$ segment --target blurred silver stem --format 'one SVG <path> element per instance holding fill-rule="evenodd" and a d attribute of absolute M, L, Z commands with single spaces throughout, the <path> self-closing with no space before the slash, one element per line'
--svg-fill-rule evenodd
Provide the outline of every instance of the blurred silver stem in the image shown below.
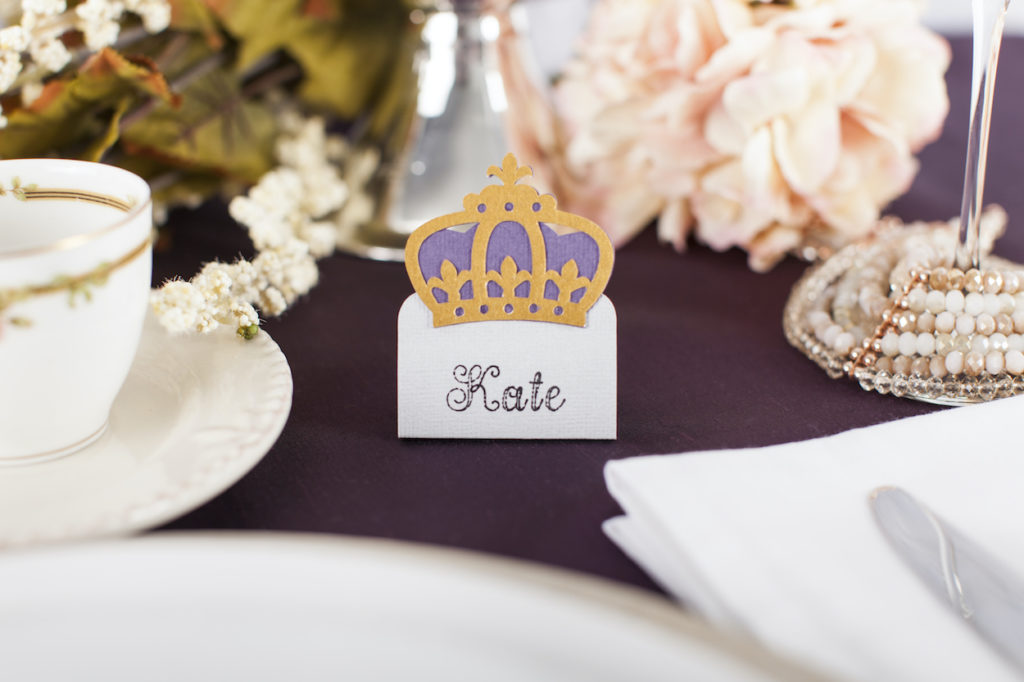
<path fill-rule="evenodd" d="M 341 234 L 338 249 L 376 260 L 404 261 L 404 245 L 411 231 L 432 218 L 458 210 L 465 195 L 477 189 L 484 170 L 490 165 L 499 162 L 508 150 L 504 125 L 507 98 L 495 51 L 500 29 L 499 22 L 485 0 L 440 0 L 423 28 L 423 43 L 418 62 L 418 90 L 413 114 L 407 131 L 398 131 L 405 138 L 400 151 L 391 158 L 386 158 L 368 188 L 376 206 L 370 219 Z"/>
<path fill-rule="evenodd" d="M 1006 15 L 1010 0 L 973 0 L 973 64 L 970 126 L 960 221 L 959 242 L 956 257 L 956 266 L 965 270 L 980 267 L 979 234 L 980 213 L 983 199 L 994 87 Z"/>

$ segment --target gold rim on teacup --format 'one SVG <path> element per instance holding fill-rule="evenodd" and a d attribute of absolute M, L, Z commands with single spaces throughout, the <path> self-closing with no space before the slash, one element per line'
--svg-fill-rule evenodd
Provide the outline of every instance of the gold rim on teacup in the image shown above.
<path fill-rule="evenodd" d="M 147 198 L 145 202 L 135 203 L 100 193 L 58 188 L 20 188 L 23 198 L 17 200 L 27 201 L 44 200 L 60 200 L 81 201 L 110 207 L 124 212 L 125 216 L 121 219 L 88 233 L 69 236 L 39 247 L 7 252 L 0 252 L 0 260 L 10 260 L 40 255 L 48 253 L 75 249 L 116 230 L 134 219 L 152 205 L 152 198 Z M 12 189 L 4 187 L 4 193 L 11 193 Z"/>

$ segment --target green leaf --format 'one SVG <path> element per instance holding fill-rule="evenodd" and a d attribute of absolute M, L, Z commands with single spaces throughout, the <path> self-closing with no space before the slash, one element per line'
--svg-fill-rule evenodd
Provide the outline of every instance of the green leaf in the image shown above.
<path fill-rule="evenodd" d="M 110 139 L 113 120 L 123 114 L 127 106 L 154 96 L 174 107 L 179 100 L 170 90 L 163 76 L 153 63 L 143 58 L 126 58 L 110 48 L 105 48 L 85 62 L 76 75 L 48 82 L 42 93 L 29 108 L 14 110 L 8 116 L 8 126 L 0 132 L 0 158 L 18 158 L 47 155 L 57 151 L 66 156 L 87 156 L 101 153 L 114 142 Z M 88 144 L 84 152 L 74 152 L 74 146 Z"/>
<path fill-rule="evenodd" d="M 89 144 L 82 155 L 83 159 L 96 162 L 100 161 L 105 153 L 116 143 L 120 135 L 120 125 L 122 118 L 133 102 L 133 97 L 125 96 L 115 108 L 107 125 L 106 131 Z"/>
<path fill-rule="evenodd" d="M 347 118 L 355 118 L 369 109 L 384 95 L 400 60 L 402 73 L 412 74 L 412 50 L 404 46 L 407 41 L 418 41 L 418 28 L 409 21 L 410 2 L 398 0 L 204 0 L 207 8 L 218 18 L 227 32 L 238 41 L 237 70 L 243 72 L 276 51 L 284 51 L 302 67 L 304 74 L 298 93 L 310 104 L 327 109 Z"/>
<path fill-rule="evenodd" d="M 201 77 L 183 91 L 179 108 L 161 105 L 122 131 L 122 145 L 128 154 L 147 158 L 154 162 L 150 172 L 158 172 L 159 167 L 253 183 L 273 166 L 273 141 L 277 130 L 273 115 L 265 104 L 245 99 L 234 76 L 225 69 L 217 69 Z"/>

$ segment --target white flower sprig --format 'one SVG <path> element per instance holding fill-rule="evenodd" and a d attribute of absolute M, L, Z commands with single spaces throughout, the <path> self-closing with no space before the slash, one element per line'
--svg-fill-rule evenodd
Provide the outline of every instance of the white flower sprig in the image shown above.
<path fill-rule="evenodd" d="M 117 41 L 120 30 L 119 22 L 127 11 L 140 17 L 146 32 L 157 33 L 167 28 L 171 18 L 171 9 L 168 0 L 86 0 L 69 11 L 66 0 L 21 0 L 21 17 L 19 23 L 0 29 L 0 95 L 11 89 L 25 70 L 24 57 L 28 57 L 34 67 L 23 95 L 23 102 L 27 104 L 38 94 L 38 81 L 47 74 L 58 71 L 68 64 L 73 56 L 60 39 L 66 32 L 74 30 L 81 31 L 88 49 L 95 52 Z M 7 121 L 0 108 L 0 128 L 6 127 Z"/>
<path fill-rule="evenodd" d="M 308 292 L 318 281 L 317 259 L 333 253 L 349 189 L 335 162 L 343 157 L 352 158 L 341 138 L 327 135 L 321 117 L 304 118 L 291 109 L 279 114 L 282 133 L 276 144 L 275 153 L 280 165 L 266 174 L 247 194 L 233 199 L 229 207 L 230 215 L 246 227 L 258 253 L 252 261 L 240 260 L 232 264 L 209 262 L 191 281 L 173 280 L 153 292 L 151 300 L 158 319 L 171 332 L 209 332 L 221 325 L 234 325 L 241 337 L 252 338 L 258 330 L 259 318 L 256 308 L 271 316 L 279 315 L 300 296 Z"/>

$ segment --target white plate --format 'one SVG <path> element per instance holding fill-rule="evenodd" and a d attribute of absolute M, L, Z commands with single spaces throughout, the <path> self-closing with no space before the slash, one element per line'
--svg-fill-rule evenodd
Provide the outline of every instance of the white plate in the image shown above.
<path fill-rule="evenodd" d="M 728 638 L 685 616 L 679 609 L 653 595 L 581 575 L 458 551 L 377 540 L 274 534 L 160 534 L 122 541 L 54 547 L 0 555 L 0 678 L 11 680 L 101 680 L 105 682 L 180 680 L 396 680 L 481 682 L 747 680 L 820 680 L 744 641 Z"/>
<path fill-rule="evenodd" d="M 170 336 L 150 316 L 146 322 L 138 352 L 127 380 L 114 403 L 107 432 L 91 446 L 64 458 L 32 465 L 0 468 L 0 547 L 55 540 L 121 534 L 155 526 L 191 510 L 222 492 L 245 474 L 266 454 L 281 432 L 291 407 L 292 385 L 289 367 L 279 348 L 264 331 L 248 343 L 226 328 L 205 336 Z"/>

